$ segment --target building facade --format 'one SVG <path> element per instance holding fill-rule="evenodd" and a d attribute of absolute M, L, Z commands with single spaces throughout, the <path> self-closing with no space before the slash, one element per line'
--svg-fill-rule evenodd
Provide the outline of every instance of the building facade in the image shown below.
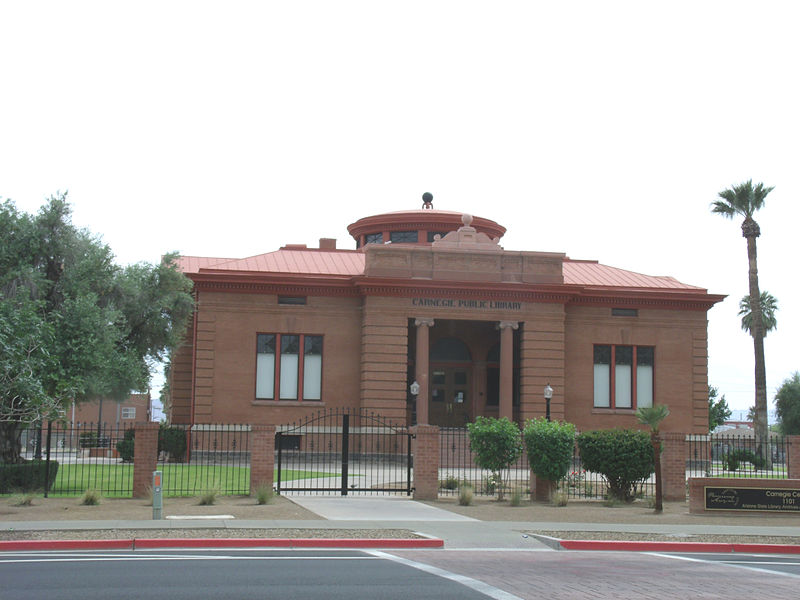
<path fill-rule="evenodd" d="M 666 403 L 672 412 L 662 429 L 691 433 L 707 433 L 707 311 L 724 297 L 670 278 L 648 276 L 555 253 L 505 250 L 499 243 L 506 229 L 492 220 L 427 208 L 365 217 L 348 227 L 357 249 L 338 249 L 334 239 L 320 239 L 319 249 L 289 244 L 274 252 L 243 259 L 180 257 L 180 268 L 194 281 L 197 309 L 185 344 L 174 354 L 170 370 L 171 406 L 169 416 L 172 423 L 210 423 L 287 424 L 323 408 L 364 408 L 394 421 L 460 427 L 480 415 L 510 418 L 520 422 L 546 414 L 574 423 L 580 430 L 637 426 L 636 407 Z M 552 387 L 552 400 L 545 400 L 545 386 Z"/>

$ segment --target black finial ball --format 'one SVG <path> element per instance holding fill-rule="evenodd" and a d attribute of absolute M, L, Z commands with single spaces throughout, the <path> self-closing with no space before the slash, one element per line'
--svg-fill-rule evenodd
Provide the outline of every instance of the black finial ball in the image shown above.
<path fill-rule="evenodd" d="M 422 195 L 423 202 L 427 203 L 431 203 L 433 199 L 433 195 L 431 193 L 427 192 Z"/>

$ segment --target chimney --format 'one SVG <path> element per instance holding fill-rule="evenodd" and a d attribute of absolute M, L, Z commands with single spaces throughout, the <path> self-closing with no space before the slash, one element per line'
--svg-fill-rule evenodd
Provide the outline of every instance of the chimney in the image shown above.
<path fill-rule="evenodd" d="M 319 249 L 328 250 L 336 250 L 337 240 L 332 238 L 319 238 Z"/>

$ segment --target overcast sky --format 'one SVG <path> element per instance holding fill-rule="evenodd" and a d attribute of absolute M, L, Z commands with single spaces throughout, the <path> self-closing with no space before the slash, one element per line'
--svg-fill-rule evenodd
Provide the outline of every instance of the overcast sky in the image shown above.
<path fill-rule="evenodd" d="M 355 247 L 345 227 L 366 215 L 421 207 L 421 193 L 431 191 L 435 208 L 466 212 L 493 219 L 509 229 L 501 243 L 506 249 L 554 251 L 652 275 L 667 275 L 730 297 L 709 312 L 709 380 L 736 410 L 754 405 L 753 342 L 739 327 L 738 301 L 748 291 L 746 246 L 739 224 L 709 212 L 718 192 L 750 178 L 775 187 L 757 218 L 760 284 L 779 299 L 778 329 L 765 339 L 769 402 L 783 380 L 800 367 L 800 333 L 797 232 L 800 221 L 800 43 L 797 2 L 551 2 L 379 2 L 234 2 L 0 2 L 0 196 L 33 213 L 57 190 L 68 190 L 76 224 L 103 236 L 122 264 L 156 260 L 166 251 L 205 256 L 244 257 L 274 250 L 287 243 L 317 244 L 320 237 L 338 237 L 340 247 Z"/>

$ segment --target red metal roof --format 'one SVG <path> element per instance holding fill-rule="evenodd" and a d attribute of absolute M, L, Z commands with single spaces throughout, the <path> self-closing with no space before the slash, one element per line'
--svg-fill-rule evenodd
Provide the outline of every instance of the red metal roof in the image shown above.
<path fill-rule="evenodd" d="M 312 249 L 281 249 L 276 251 L 242 259 L 234 259 L 224 260 L 200 267 L 205 270 L 244 271 L 248 272 L 353 276 L 362 274 L 364 270 L 364 255 L 360 252 L 349 250 L 331 251 Z"/>
<path fill-rule="evenodd" d="M 363 252 L 355 250 L 331 250 L 283 248 L 276 251 L 241 259 L 183 256 L 178 258 L 178 266 L 186 274 L 205 272 L 235 272 L 345 276 L 356 276 L 364 274 L 365 256 Z M 702 288 L 682 283 L 670 276 L 650 276 L 589 261 L 572 260 L 567 258 L 563 263 L 564 284 L 600 288 L 655 289 L 661 290 L 706 291 Z"/>
<path fill-rule="evenodd" d="M 651 276 L 600 264 L 594 261 L 577 261 L 566 259 L 563 264 L 564 283 L 569 284 L 595 287 L 636 288 L 649 288 L 706 291 L 702 288 L 682 283 L 672 277 L 666 276 Z"/>

